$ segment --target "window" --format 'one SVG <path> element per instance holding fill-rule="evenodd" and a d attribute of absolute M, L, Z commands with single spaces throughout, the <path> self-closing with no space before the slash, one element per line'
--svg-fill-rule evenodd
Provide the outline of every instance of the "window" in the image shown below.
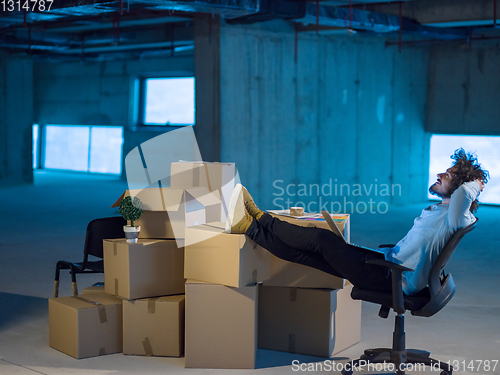
<path fill-rule="evenodd" d="M 481 203 L 500 204 L 500 136 L 478 136 L 434 135 L 431 137 L 430 156 L 429 181 L 429 186 L 436 181 L 436 175 L 444 171 L 451 166 L 452 162 L 450 157 L 456 149 L 462 147 L 467 152 L 472 152 L 476 154 L 483 169 L 489 170 L 490 178 L 484 190 L 480 195 L 478 199 Z M 429 195 L 429 199 L 436 199 L 436 196 Z"/>
<path fill-rule="evenodd" d="M 35 152 L 40 146 L 41 142 L 34 142 L 33 163 L 34 167 L 39 166 L 50 169 L 115 174 L 120 174 L 121 170 L 123 135 L 123 128 L 115 126 L 81 126 L 59 125 L 47 125 L 43 127 L 42 147 L 43 153 Z M 38 125 L 34 125 L 33 130 L 35 135 L 35 126 L 38 135 Z M 41 154 L 40 160 L 36 157 Z"/>
<path fill-rule="evenodd" d="M 146 78 L 141 81 L 141 87 L 140 91 L 141 95 L 140 121 L 142 125 L 147 125 L 166 126 L 164 125 L 178 126 L 195 125 L 195 81 L 194 77 L 171 77 L 169 78 Z"/>
<path fill-rule="evenodd" d="M 39 168 L 39 136 L 40 128 L 38 124 L 34 124 L 32 127 L 32 132 L 33 136 L 32 138 L 33 142 L 32 147 L 33 166 L 33 170 Z"/>

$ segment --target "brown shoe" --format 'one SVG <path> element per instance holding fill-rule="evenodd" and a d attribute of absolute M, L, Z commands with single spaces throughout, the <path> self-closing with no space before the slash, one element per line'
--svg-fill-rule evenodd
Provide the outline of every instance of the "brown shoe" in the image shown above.
<path fill-rule="evenodd" d="M 243 192 L 244 187 L 240 184 L 237 184 L 232 194 L 229 207 L 226 224 L 225 232 L 228 234 L 245 234 L 248 229 L 253 221 L 253 217 L 249 214 L 246 208 L 244 203 Z"/>
<path fill-rule="evenodd" d="M 245 207 L 248 212 L 254 219 L 259 220 L 262 216 L 265 213 L 257 207 L 252 197 L 246 188 L 242 186 L 243 194 L 243 198 Z"/>

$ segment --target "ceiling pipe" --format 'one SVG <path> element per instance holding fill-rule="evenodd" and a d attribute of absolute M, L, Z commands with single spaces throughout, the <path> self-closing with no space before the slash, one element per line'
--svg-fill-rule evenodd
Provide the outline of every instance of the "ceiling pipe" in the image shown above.
<path fill-rule="evenodd" d="M 303 17 L 305 13 L 306 2 L 303 0 L 299 1 L 291 0 L 258 0 L 258 6 L 259 10 L 256 12 L 238 17 L 224 17 L 227 24 L 247 24 L 259 22 L 263 22 L 272 20 L 281 19 L 288 20 Z M 317 3 L 320 0 L 316 0 Z"/>
<path fill-rule="evenodd" d="M 138 44 L 133 44 L 114 46 L 90 47 L 84 48 L 84 54 L 106 53 L 119 52 L 124 52 L 140 50 L 163 49 L 168 49 L 185 50 L 192 49 L 193 43 L 192 41 L 176 41 L 174 47 L 170 41 L 162 42 Z M 83 49 L 83 45 L 79 48 L 68 48 L 49 45 L 40 45 L 5 43 L 1 43 L 0 47 L 16 50 L 28 50 L 49 51 L 65 55 L 75 55 L 82 54 Z"/>
<path fill-rule="evenodd" d="M 259 12 L 261 0 L 205 0 L 183 1 L 146 0 L 133 0 L 132 4 L 136 5 L 141 4 L 146 7 L 158 10 L 171 10 L 182 11 L 192 13 L 201 13 L 218 14 L 228 18 L 245 16 Z M 61 0 L 70 2 L 75 0 Z M 91 2 L 93 0 L 83 0 Z M 275 0 L 268 0 L 273 2 Z"/>
<path fill-rule="evenodd" d="M 399 19 L 400 25 L 398 33 L 399 50 L 398 48 L 399 53 L 401 53 L 402 49 L 402 11 L 402 2 L 400 2 L 399 5 Z"/>
<path fill-rule="evenodd" d="M 496 29 L 497 23 L 497 0 L 494 0 L 494 8 L 493 12 L 494 12 L 493 18 L 494 22 L 493 25 Z"/>
<path fill-rule="evenodd" d="M 159 24 L 165 24 L 192 21 L 192 18 L 184 17 L 179 17 L 174 15 L 170 16 L 161 16 L 155 15 L 155 17 L 135 19 L 131 20 L 122 20 L 120 24 L 122 29 L 124 28 L 142 26 L 149 26 Z M 55 27 L 45 29 L 46 33 L 76 33 L 88 31 L 93 31 L 104 30 L 112 28 L 113 24 L 112 22 L 104 22 L 100 23 L 88 22 L 89 23 L 84 25 L 85 21 L 80 21 L 79 24 L 73 25 L 65 25 L 61 27 Z M 131 15 L 142 17 L 148 16 L 142 12 L 130 12 Z"/>
<path fill-rule="evenodd" d="M 135 10 L 147 10 L 154 12 L 165 10 L 188 13 L 220 14 L 228 24 L 234 24 L 260 22 L 277 18 L 291 20 L 297 23 L 316 25 L 317 30 L 321 26 L 344 28 L 348 18 L 350 30 L 364 30 L 379 33 L 399 32 L 401 39 L 401 33 L 411 33 L 433 39 L 458 40 L 466 38 L 470 30 L 466 28 L 442 28 L 422 25 L 416 22 L 396 15 L 384 14 L 358 9 L 320 5 L 319 1 L 309 2 L 300 0 L 219 0 L 168 1 L 162 0 L 132 0 L 127 3 L 132 6 L 131 14 Z M 86 17 L 111 13 L 119 14 L 123 12 L 123 0 L 77 0 L 60 0 L 54 1 L 53 9 L 45 14 L 29 12 L 26 16 L 30 21 L 45 20 L 42 25 L 54 24 L 49 20 L 60 20 L 65 17 L 62 21 L 67 22 L 81 19 L 78 15 Z M 71 48 L 63 48 L 52 46 L 60 53 L 73 53 Z M 67 26 L 66 31 L 84 29 L 87 25 Z M 121 28 L 128 21 L 118 18 L 118 36 Z M 108 47 L 94 47 L 104 53 Z M 39 45 L 40 49 L 51 48 L 46 45 Z M 21 13 L 12 17 L 22 17 Z M 37 27 L 37 22 L 29 26 Z M 0 42 L 0 47 L 7 45 Z M 496 0 L 495 1 L 495 17 L 496 15 Z M 18 24 L 22 24 L 22 19 Z M 403 44 L 400 39 L 399 44 Z M 71 15 L 76 17 L 67 17 Z"/>
<path fill-rule="evenodd" d="M 397 16 L 383 14 L 361 10 L 336 7 L 332 7 L 321 5 L 318 7 L 313 3 L 307 3 L 304 17 L 293 20 L 306 25 L 319 23 L 322 26 L 345 28 L 345 19 L 349 18 L 352 29 L 357 29 L 368 30 L 383 33 L 394 32 L 399 29 L 399 24 Z"/>
<path fill-rule="evenodd" d="M 468 48 L 470 48 L 471 41 L 478 41 L 495 40 L 499 40 L 500 36 L 479 36 L 475 37 L 471 36 L 472 37 L 466 37 L 462 39 L 446 40 L 433 39 L 425 40 L 402 41 L 403 46 L 404 45 L 430 44 L 457 42 L 464 42 L 468 43 Z M 388 41 L 385 43 L 386 47 L 391 46 L 398 45 L 400 42 L 394 42 Z"/>
<path fill-rule="evenodd" d="M 366 30 L 381 33 L 397 32 L 400 28 L 399 16 L 356 9 L 320 5 L 316 2 L 297 1 L 289 0 L 204 0 L 182 1 L 148 0 L 133 0 L 129 2 L 133 9 L 145 8 L 157 11 L 162 10 L 179 11 L 191 13 L 198 13 L 219 14 L 230 24 L 260 22 L 275 19 L 288 19 L 305 24 L 317 24 L 321 26 L 327 26 L 345 28 L 345 19 L 349 18 L 352 29 Z M 44 14 L 30 12 L 27 16 L 30 22 L 36 22 L 39 18 L 46 21 L 59 19 L 63 16 L 76 15 L 85 16 L 120 11 L 123 6 L 123 0 L 118 1 L 100 0 L 78 0 L 76 7 L 75 0 L 59 0 L 54 2 L 51 11 Z M 402 31 L 420 34 L 433 38 L 455 39 L 465 37 L 464 33 L 457 29 L 424 26 L 403 17 Z M 15 12 L 8 17 L 16 17 Z"/>

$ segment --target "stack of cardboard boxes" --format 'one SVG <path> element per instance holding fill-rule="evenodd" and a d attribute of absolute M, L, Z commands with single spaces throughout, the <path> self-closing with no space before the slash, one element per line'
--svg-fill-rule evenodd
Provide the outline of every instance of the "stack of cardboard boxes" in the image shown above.
<path fill-rule="evenodd" d="M 323 357 L 331 357 L 342 350 L 351 346 L 360 341 L 361 311 L 361 301 L 351 300 L 350 295 L 353 286 L 347 280 L 333 276 L 317 269 L 285 261 L 272 255 L 271 260 L 271 279 L 264 281 L 259 290 L 259 325 L 258 338 L 259 348 L 262 348 Z M 310 226 L 330 229 L 326 221 L 319 219 L 297 218 L 277 216 L 283 220 L 302 226 Z M 350 224 L 349 215 L 332 215 L 339 229 L 348 242 L 350 235 Z"/>
<path fill-rule="evenodd" d="M 121 352 L 125 354 L 181 357 L 184 351 L 185 286 L 184 269 L 184 240 L 186 227 L 221 221 L 223 211 L 221 199 L 227 193 L 228 188 L 208 179 L 206 175 L 201 179 L 198 168 L 192 168 L 191 175 L 196 177 L 195 181 L 183 188 L 181 179 L 186 179 L 189 173 L 187 166 L 195 167 L 202 166 L 206 170 L 234 169 L 234 164 L 213 163 L 205 167 L 205 163 L 173 163 L 172 170 L 177 171 L 180 165 L 184 171 L 172 174 L 172 188 L 148 188 L 140 190 L 129 190 L 123 193 L 111 207 L 118 207 L 123 198 L 130 195 L 139 197 L 143 204 L 144 213 L 134 224 L 141 227 L 138 243 L 127 243 L 125 239 L 105 239 L 103 246 L 105 287 L 87 287 L 81 296 L 57 298 L 49 300 L 49 338 L 50 346 L 76 358 L 83 358 Z M 207 186 L 213 187 L 212 192 Z"/>
<path fill-rule="evenodd" d="M 311 268 L 287 262 L 275 257 L 244 235 L 224 233 L 227 208 L 234 185 L 234 163 L 180 163 L 172 163 L 171 187 L 125 192 L 113 206 L 118 206 L 123 196 L 136 195 L 143 201 L 144 213 L 136 223 L 142 227 L 138 243 L 130 244 L 123 239 L 104 240 L 104 287 L 91 287 L 84 290 L 82 296 L 57 298 L 49 301 L 50 346 L 76 358 L 81 358 L 121 352 L 125 354 L 185 357 L 185 367 L 202 368 L 255 368 L 257 347 L 328 357 L 360 340 L 360 302 L 349 299 L 350 287 L 343 280 Z M 327 227 L 325 221 L 312 221 L 281 217 L 298 225 Z M 349 217 L 338 217 L 339 228 L 349 235 Z"/>

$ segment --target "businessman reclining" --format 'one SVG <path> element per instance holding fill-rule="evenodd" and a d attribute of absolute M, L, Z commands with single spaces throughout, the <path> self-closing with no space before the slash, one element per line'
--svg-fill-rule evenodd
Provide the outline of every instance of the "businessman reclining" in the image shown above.
<path fill-rule="evenodd" d="M 347 279 L 353 284 L 364 289 L 387 292 L 391 291 L 391 278 L 386 268 L 367 264 L 366 259 L 385 259 L 415 270 L 403 273 L 405 294 L 412 295 L 417 293 L 427 286 L 427 277 L 431 267 L 446 242 L 456 230 L 472 223 L 475 219 L 474 214 L 478 207 L 477 198 L 488 179 L 488 172 L 480 168 L 476 157 L 459 148 L 451 157 L 454 161 L 452 167 L 437 175 L 437 181 L 428 189 L 431 193 L 441 198 L 441 203 L 433 204 L 423 210 L 406 236 L 393 248 L 385 248 L 380 252 L 351 246 L 331 231 L 325 229 L 299 226 L 275 218 L 259 209 L 248 192 L 242 185 L 238 184 L 232 194 L 226 226 L 226 233 L 245 234 L 261 246 L 276 256 L 285 260 L 313 267 L 333 275 Z"/>

